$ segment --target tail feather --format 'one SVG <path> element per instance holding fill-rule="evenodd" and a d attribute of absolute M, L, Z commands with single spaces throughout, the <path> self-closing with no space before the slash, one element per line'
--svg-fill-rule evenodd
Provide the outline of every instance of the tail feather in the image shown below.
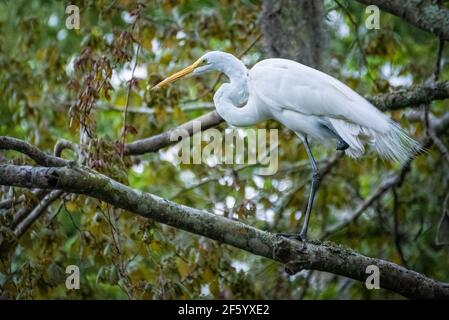
<path fill-rule="evenodd" d="M 367 143 L 374 146 L 374 148 L 379 155 L 384 158 L 392 161 L 396 161 L 400 163 L 404 163 L 414 154 L 420 151 L 421 149 L 418 143 L 407 135 L 407 133 L 396 123 L 394 121 L 388 120 L 388 130 L 385 132 L 379 132 L 373 129 L 365 127 L 342 120 L 336 119 L 329 119 L 338 135 L 349 144 L 349 148 L 345 152 L 349 157 L 357 158 L 363 155 L 365 150 L 364 143 Z"/>
<path fill-rule="evenodd" d="M 390 124 L 390 131 L 384 134 L 378 134 L 375 139 L 374 146 L 378 154 L 385 158 L 389 160 L 396 161 L 400 163 L 404 163 L 412 156 L 422 150 L 418 142 L 408 136 L 406 132 L 395 122 L 391 121 Z"/>

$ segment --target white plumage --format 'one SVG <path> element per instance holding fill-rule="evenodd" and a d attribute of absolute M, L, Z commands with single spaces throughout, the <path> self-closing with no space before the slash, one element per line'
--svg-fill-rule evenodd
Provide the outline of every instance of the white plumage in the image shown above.
<path fill-rule="evenodd" d="M 399 126 L 357 93 L 338 80 L 324 73 L 293 61 L 282 59 L 267 59 L 256 64 L 249 72 L 249 78 L 250 86 L 262 103 L 258 107 L 271 114 L 272 118 L 276 119 L 300 135 L 322 140 L 336 139 L 329 130 L 335 133 L 348 144 L 349 148 L 344 152 L 352 157 L 360 157 L 365 151 L 364 144 L 368 143 L 373 145 L 376 151 L 383 157 L 401 162 L 406 161 L 411 151 L 419 147 Z"/>
<path fill-rule="evenodd" d="M 198 75 L 209 71 L 216 70 L 225 73 L 231 82 L 222 85 L 214 95 L 214 103 L 217 111 L 224 120 L 233 126 L 249 126 L 268 119 L 275 119 L 295 132 L 303 141 L 310 160 L 313 173 L 312 184 L 303 227 L 300 233 L 302 240 L 306 237 L 309 218 L 319 178 L 317 167 L 308 143 L 308 138 L 324 141 L 336 141 L 338 150 L 344 150 L 347 155 L 357 158 L 364 154 L 366 143 L 371 144 L 380 156 L 394 161 L 405 162 L 413 152 L 419 150 L 419 145 L 405 133 L 401 127 L 377 109 L 365 99 L 342 82 L 324 73 L 296 62 L 284 59 L 267 59 L 258 63 L 249 71 L 239 59 L 228 53 L 214 51 L 206 54 L 190 66 L 160 82 L 155 88 L 161 87 L 191 73 Z"/>

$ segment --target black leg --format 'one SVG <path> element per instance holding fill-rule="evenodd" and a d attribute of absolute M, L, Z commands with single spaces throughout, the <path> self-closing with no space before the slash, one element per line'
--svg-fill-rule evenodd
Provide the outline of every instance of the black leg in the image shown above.
<path fill-rule="evenodd" d="M 309 221 L 315 195 L 319 182 L 320 177 L 316 163 L 307 140 L 307 136 L 305 136 L 304 141 L 305 148 L 309 158 L 312 171 L 312 178 L 310 194 L 308 200 L 306 211 L 305 219 L 301 230 L 299 234 L 300 238 L 304 241 L 306 240 Z"/>

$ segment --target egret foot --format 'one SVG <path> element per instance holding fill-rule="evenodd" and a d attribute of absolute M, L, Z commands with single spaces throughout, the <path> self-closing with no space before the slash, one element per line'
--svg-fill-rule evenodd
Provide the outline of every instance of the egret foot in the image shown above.
<path fill-rule="evenodd" d="M 302 246 L 300 250 L 300 251 L 304 251 L 306 248 L 306 241 L 305 237 L 303 238 L 300 234 L 296 233 L 276 233 L 276 237 L 277 236 L 283 237 L 299 241 L 300 243 L 301 241 Z"/>
<path fill-rule="evenodd" d="M 300 234 L 296 233 L 276 233 L 277 236 L 279 236 L 291 239 L 297 240 L 301 242 L 305 242 L 304 241 Z"/>

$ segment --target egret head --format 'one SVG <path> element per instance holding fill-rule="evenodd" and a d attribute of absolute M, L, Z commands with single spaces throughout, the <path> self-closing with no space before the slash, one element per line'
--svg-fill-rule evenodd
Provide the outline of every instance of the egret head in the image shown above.
<path fill-rule="evenodd" d="M 218 70 L 222 71 L 223 66 L 225 65 L 227 60 L 229 56 L 234 57 L 230 54 L 218 51 L 212 51 L 205 54 L 191 65 L 165 79 L 152 88 L 153 90 L 158 89 L 171 83 L 181 78 L 190 74 L 198 75 L 214 70 Z"/>

